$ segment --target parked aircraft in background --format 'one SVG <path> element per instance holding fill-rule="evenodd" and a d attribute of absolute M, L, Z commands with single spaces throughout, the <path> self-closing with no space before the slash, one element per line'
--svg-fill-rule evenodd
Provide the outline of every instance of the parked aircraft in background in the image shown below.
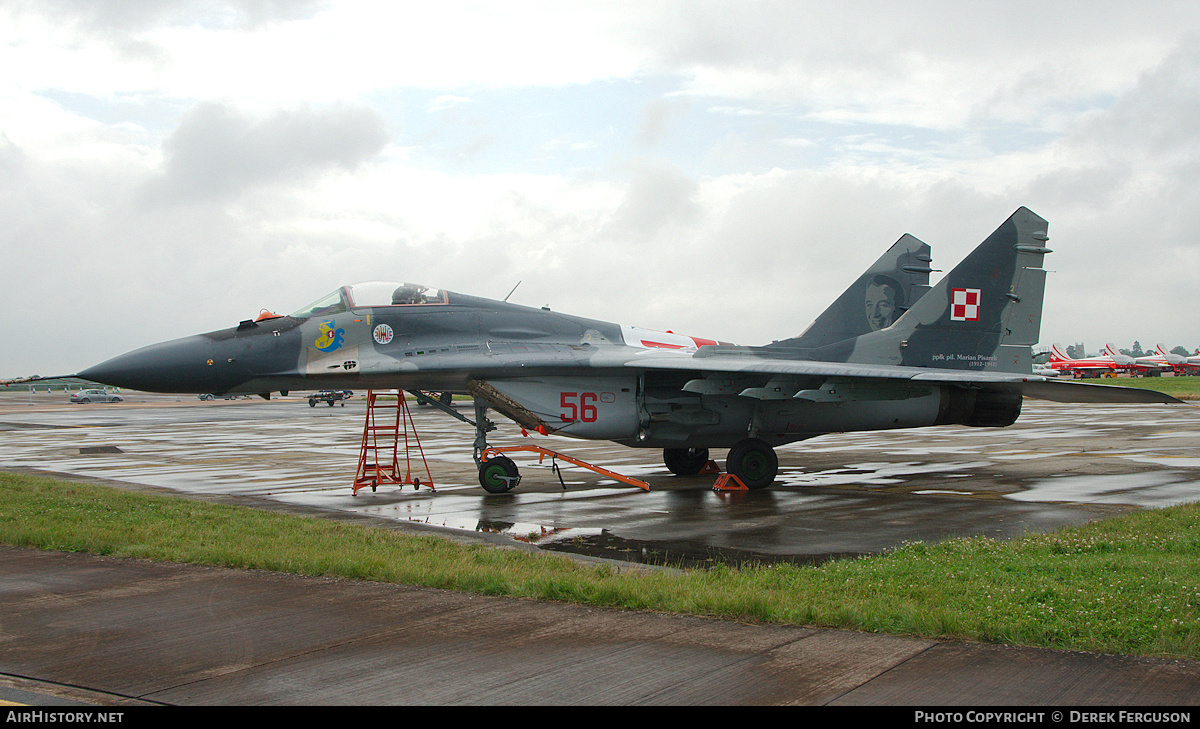
<path fill-rule="evenodd" d="M 1078 378 L 1114 377 L 1121 372 L 1127 372 L 1132 368 L 1134 363 L 1133 358 L 1121 354 L 1111 355 L 1100 355 L 1095 357 L 1071 358 L 1065 354 L 1065 350 L 1061 344 L 1056 343 L 1051 346 L 1051 356 L 1048 363 L 1051 368 Z"/>
<path fill-rule="evenodd" d="M 243 321 L 237 327 L 144 347 L 82 371 L 79 377 L 127 388 L 163 392 L 260 393 L 306 389 L 398 389 L 471 394 L 475 402 L 475 454 L 483 487 L 492 492 L 507 491 L 519 481 L 516 465 L 504 455 L 485 459 L 488 407 L 532 431 L 613 441 L 633 447 L 662 448 L 667 468 L 678 474 L 695 474 L 708 462 L 710 448 L 729 448 L 725 468 L 752 489 L 770 485 L 777 473 L 776 446 L 830 433 L 950 424 L 1003 427 L 1017 420 L 1024 395 L 1063 402 L 1180 402 L 1159 392 L 1058 381 L 1032 373 L 1031 346 L 1038 341 L 1045 280 L 1046 220 L 1021 207 L 933 288 L 928 288 L 929 247 L 906 235 L 801 335 L 762 346 L 736 346 L 689 338 L 661 340 L 640 329 L 410 284 L 375 282 L 343 287 L 292 315 Z"/>
<path fill-rule="evenodd" d="M 1186 363 L 1183 367 L 1186 374 L 1195 374 L 1200 373 L 1200 348 L 1198 348 L 1196 353 L 1186 356 Z"/>
<path fill-rule="evenodd" d="M 1174 354 L 1161 354 L 1158 353 L 1139 357 L 1132 357 L 1133 362 L 1130 368 L 1130 373 L 1145 376 L 1159 376 L 1165 372 L 1172 371 L 1177 364 L 1186 364 L 1186 359 Z M 1106 344 L 1103 354 L 1110 356 L 1130 356 L 1123 355 L 1114 344 Z M 1163 345 L 1158 345 L 1160 350 Z"/>
<path fill-rule="evenodd" d="M 1193 355 L 1181 355 L 1167 351 L 1164 345 L 1160 343 L 1156 346 L 1155 355 L 1160 356 L 1172 367 L 1177 375 L 1183 375 L 1196 374 L 1200 369 L 1200 353 Z"/>

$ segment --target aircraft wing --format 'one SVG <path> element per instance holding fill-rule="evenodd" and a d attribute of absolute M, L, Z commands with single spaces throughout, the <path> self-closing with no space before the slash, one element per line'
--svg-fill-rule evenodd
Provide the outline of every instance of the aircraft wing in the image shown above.
<path fill-rule="evenodd" d="M 709 379 L 726 378 L 722 385 L 727 389 L 741 379 L 747 382 L 769 380 L 766 387 L 749 386 L 739 394 L 767 399 L 794 397 L 808 400 L 818 396 L 822 385 L 812 386 L 817 380 L 847 383 L 897 383 L 943 384 L 1017 392 L 1025 396 L 1057 402 L 1094 403 L 1185 403 L 1165 393 L 1137 388 L 1068 382 L 1040 375 L 990 371 L 973 371 L 916 367 L 831 362 L 765 357 L 750 353 L 722 353 L 706 347 L 694 353 L 675 351 L 653 351 L 625 360 L 623 366 L 648 370 L 694 371 Z M 685 389 L 703 391 L 705 384 L 689 382 Z"/>
<path fill-rule="evenodd" d="M 1188 404 L 1184 401 L 1161 392 L 1138 388 L 1096 384 L 1087 384 L 1061 380 L 1045 379 L 1040 382 L 1025 382 L 1019 388 L 1023 395 L 1034 398 L 1057 402 L 1072 403 L 1145 403 Z"/>
<path fill-rule="evenodd" d="M 40 376 L 36 376 L 21 377 L 6 379 L 0 379 L 0 386 L 6 387 L 19 384 L 29 384 L 34 383 L 38 384 L 47 383 L 55 383 L 62 380 L 78 380 L 78 375 L 61 375 L 44 377 Z"/>

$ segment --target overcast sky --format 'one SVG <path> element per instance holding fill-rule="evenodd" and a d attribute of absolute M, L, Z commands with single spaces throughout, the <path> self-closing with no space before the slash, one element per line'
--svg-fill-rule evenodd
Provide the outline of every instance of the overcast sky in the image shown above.
<path fill-rule="evenodd" d="M 145 344 L 231 326 L 266 309 L 286 314 L 345 283 L 377 279 L 410 281 L 500 299 L 521 280 L 511 301 L 622 323 L 755 345 L 798 334 L 870 263 L 905 232 L 932 245 L 935 268 L 947 271 L 1023 204 L 1049 221 L 1052 250 L 1041 343 L 1200 346 L 1200 3 L 1190 2 L 651 2 L 359 2 L 108 0 L 0 0 L 0 301 L 10 327 L 0 342 L 0 377 L 71 373 Z"/>

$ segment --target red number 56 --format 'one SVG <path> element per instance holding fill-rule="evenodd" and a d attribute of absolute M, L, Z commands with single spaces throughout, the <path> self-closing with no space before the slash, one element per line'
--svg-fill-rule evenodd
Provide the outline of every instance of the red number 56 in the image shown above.
<path fill-rule="evenodd" d="M 562 410 L 560 417 L 563 422 L 573 422 L 577 420 L 584 422 L 595 422 L 598 418 L 598 413 L 595 403 L 598 399 L 597 393 L 589 392 L 580 393 L 570 392 L 560 392 L 560 406 Z"/>

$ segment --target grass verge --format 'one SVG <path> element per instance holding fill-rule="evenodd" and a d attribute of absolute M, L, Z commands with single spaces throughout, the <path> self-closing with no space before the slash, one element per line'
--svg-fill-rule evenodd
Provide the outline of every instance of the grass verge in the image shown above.
<path fill-rule="evenodd" d="M 749 565 L 679 573 L 624 570 L 581 564 L 564 557 L 453 543 L 446 540 L 173 497 L 154 496 L 30 475 L 0 472 L 0 543 L 35 548 L 349 578 L 474 591 L 485 594 L 564 601 L 604 607 L 658 611 L 747 621 L 812 625 L 921 636 L 1092 651 L 1200 659 L 1200 504 L 1143 512 L 1019 540 L 959 539 L 932 545 L 913 543 L 881 556 L 831 562 L 819 567 Z"/>

